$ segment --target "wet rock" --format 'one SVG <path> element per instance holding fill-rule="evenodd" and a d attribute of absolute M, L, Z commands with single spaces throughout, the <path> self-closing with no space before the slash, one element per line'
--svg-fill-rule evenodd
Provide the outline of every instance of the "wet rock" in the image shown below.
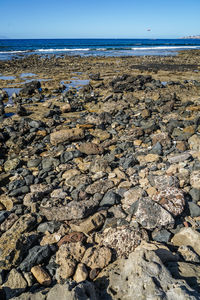
<path fill-rule="evenodd" d="M 51 278 L 47 272 L 40 266 L 35 266 L 31 268 L 31 272 L 36 279 L 41 285 L 48 286 L 51 284 Z"/>
<path fill-rule="evenodd" d="M 100 245 L 103 245 L 111 248 L 117 255 L 117 257 L 128 257 L 129 253 L 133 252 L 137 246 L 141 243 L 142 240 L 148 240 L 148 236 L 145 230 L 141 230 L 130 228 L 123 226 L 121 227 L 111 228 L 106 228 L 103 232 L 103 233 L 98 236 L 97 241 Z"/>
<path fill-rule="evenodd" d="M 174 220 L 170 213 L 165 210 L 162 206 L 155 202 L 151 199 L 147 197 L 143 198 L 139 198 L 135 211 L 135 216 L 138 223 L 140 223 L 143 228 L 149 229 L 153 229 L 157 227 L 163 227 L 170 228 L 174 226 Z"/>
<path fill-rule="evenodd" d="M 58 131 L 51 133 L 50 138 L 50 140 L 51 144 L 56 145 L 60 143 L 62 143 L 68 141 L 72 141 L 79 140 L 83 139 L 85 135 L 83 129 L 73 128 L 75 129 L 67 129 Z"/>
<path fill-rule="evenodd" d="M 112 257 L 112 253 L 110 249 L 106 247 L 102 246 L 104 247 L 91 247 L 87 249 L 83 257 L 82 262 L 84 264 L 92 269 L 96 269 L 97 268 L 102 269 L 110 263 Z"/>
<path fill-rule="evenodd" d="M 77 283 L 81 282 L 86 280 L 88 276 L 88 272 L 84 264 L 80 263 L 81 264 L 78 264 L 75 274 L 73 278 Z"/>
<path fill-rule="evenodd" d="M 99 294 L 99 298 L 104 298 L 108 295 L 113 299 L 130 300 L 134 299 L 137 300 L 151 298 L 160 299 L 164 298 L 169 300 L 172 299 L 187 299 L 194 300 L 199 297 L 199 294 L 183 281 L 181 280 L 174 279 L 170 273 L 159 258 L 154 251 L 148 251 L 142 249 L 142 250 L 131 253 L 128 259 L 122 259 L 109 266 L 99 274 L 95 282 L 96 287 L 100 289 Z"/>
<path fill-rule="evenodd" d="M 190 227 L 186 228 L 182 228 L 179 232 L 175 234 L 171 241 L 175 246 L 191 246 L 198 255 L 200 255 L 200 233 L 194 229 Z"/>
<path fill-rule="evenodd" d="M 6 299 L 10 299 L 14 297 L 15 296 L 17 296 L 24 292 L 27 286 L 27 283 L 22 274 L 15 269 L 12 269 L 9 274 L 7 280 L 3 285 L 3 289 L 6 295 Z"/>
<path fill-rule="evenodd" d="M 44 246 L 35 246 L 29 250 L 29 253 L 19 266 L 22 271 L 30 271 L 33 266 L 36 265 L 37 265 L 46 260 L 49 258 L 50 258 L 52 251 L 51 253 L 51 249 L 48 244 Z"/>
<path fill-rule="evenodd" d="M 182 191 L 179 189 L 175 187 L 167 187 L 166 189 L 159 191 L 158 192 L 156 195 L 153 195 L 152 199 L 156 202 L 158 203 L 169 212 L 173 215 L 176 216 L 182 213 L 184 209 L 185 203 L 184 195 Z"/>
<path fill-rule="evenodd" d="M 34 81 L 30 81 L 32 82 L 25 83 L 20 91 L 20 95 L 30 96 L 31 95 L 39 91 L 37 90 L 41 88 L 41 84 L 40 81 L 36 81 L 36 80 Z"/>
<path fill-rule="evenodd" d="M 90 79 L 96 81 L 100 80 L 100 73 L 93 73 L 95 74 L 90 74 L 89 77 Z"/>

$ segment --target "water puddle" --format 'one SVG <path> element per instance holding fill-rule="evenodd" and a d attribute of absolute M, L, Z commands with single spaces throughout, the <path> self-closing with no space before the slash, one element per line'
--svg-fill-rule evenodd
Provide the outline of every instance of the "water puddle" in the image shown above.
<path fill-rule="evenodd" d="M 38 76 L 36 74 L 32 73 L 21 73 L 20 77 L 23 78 L 31 77 L 36 76 Z"/>
<path fill-rule="evenodd" d="M 74 88 L 78 91 L 79 90 L 84 86 L 89 84 L 90 80 L 84 80 L 76 79 L 72 79 L 74 80 L 70 80 L 70 82 L 65 80 L 62 80 L 60 83 L 66 86 L 65 90 L 63 91 L 68 91 L 69 89 Z"/>
<path fill-rule="evenodd" d="M 2 76 L 4 75 L 0 76 L 0 80 L 14 80 L 15 78 L 15 76 Z"/>

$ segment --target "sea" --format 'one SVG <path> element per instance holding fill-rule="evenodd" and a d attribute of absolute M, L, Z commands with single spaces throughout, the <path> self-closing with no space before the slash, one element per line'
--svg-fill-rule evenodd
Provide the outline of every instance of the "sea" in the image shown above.
<path fill-rule="evenodd" d="M 0 60 L 5 60 L 25 56 L 23 55 L 37 54 L 50 56 L 51 55 L 64 55 L 87 56 L 115 56 L 113 57 L 122 56 L 135 56 L 159 55 L 163 56 L 172 55 L 177 55 L 178 51 L 183 50 L 200 49 L 200 39 L 0 39 Z"/>

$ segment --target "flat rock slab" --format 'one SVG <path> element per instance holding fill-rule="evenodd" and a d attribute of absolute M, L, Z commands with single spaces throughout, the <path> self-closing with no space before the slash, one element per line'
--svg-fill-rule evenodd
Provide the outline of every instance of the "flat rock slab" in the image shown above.
<path fill-rule="evenodd" d="M 62 143 L 68 141 L 72 141 L 79 140 L 83 139 L 85 135 L 84 136 L 84 131 L 83 129 L 75 128 L 73 129 L 65 129 L 51 133 L 50 136 L 50 140 L 51 144 L 56 145 L 60 143 Z"/>
<path fill-rule="evenodd" d="M 110 265 L 99 274 L 95 282 L 97 289 L 99 288 L 99 299 L 127 300 L 156 299 L 164 299 L 169 300 L 176 299 L 182 299 L 192 300 L 199 299 L 199 294 L 188 285 L 185 281 L 174 279 L 157 255 L 152 251 L 141 249 L 130 254 L 128 259 L 120 259 Z"/>
<path fill-rule="evenodd" d="M 82 219 L 86 217 L 95 212 L 95 210 L 98 204 L 98 202 L 96 202 L 92 199 L 90 199 L 86 201 L 76 201 L 74 200 L 68 203 L 67 205 L 63 206 L 56 206 L 45 208 L 47 207 L 40 207 L 40 213 L 46 217 L 49 220 L 59 221 L 72 220 Z"/>

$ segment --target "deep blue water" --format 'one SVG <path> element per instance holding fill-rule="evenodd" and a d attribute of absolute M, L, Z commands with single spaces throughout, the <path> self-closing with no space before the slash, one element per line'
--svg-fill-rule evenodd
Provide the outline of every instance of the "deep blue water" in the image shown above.
<path fill-rule="evenodd" d="M 196 49 L 200 49 L 200 39 L 11 39 L 3 40 L 0 40 L 0 59 L 8 59 L 14 56 L 28 55 L 33 53 L 38 54 L 63 54 L 74 55 L 89 56 L 91 55 L 96 56 L 119 56 L 142 55 L 171 55 L 176 54 L 178 50 Z"/>

